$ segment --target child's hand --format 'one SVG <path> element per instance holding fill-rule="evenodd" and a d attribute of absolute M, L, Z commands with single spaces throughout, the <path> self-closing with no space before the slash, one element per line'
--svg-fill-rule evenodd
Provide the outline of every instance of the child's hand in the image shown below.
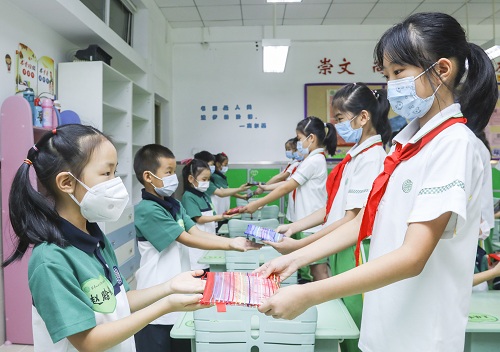
<path fill-rule="evenodd" d="M 259 187 L 254 191 L 254 195 L 259 195 L 263 193 L 264 191 L 264 190 L 259 184 Z"/>
<path fill-rule="evenodd" d="M 500 277 L 500 266 L 498 261 L 495 261 L 495 262 L 491 264 L 490 269 L 495 275 L 495 277 Z"/>
<path fill-rule="evenodd" d="M 203 270 L 198 270 L 194 271 L 190 271 L 179 274 L 166 282 L 168 294 L 191 293 L 202 293 L 205 287 L 206 281 L 196 277 L 203 275 Z"/>
<path fill-rule="evenodd" d="M 253 213 L 259 209 L 259 204 L 258 206 L 257 202 L 250 202 L 250 203 L 243 207 L 244 208 L 240 211 L 243 213 L 248 213 L 252 214 Z"/>
<path fill-rule="evenodd" d="M 282 255 L 288 254 L 300 248 L 299 241 L 285 236 L 280 242 L 276 242 L 262 241 L 266 244 L 272 247 L 277 250 L 280 254 L 284 254 Z"/>
<path fill-rule="evenodd" d="M 210 307 L 210 305 L 203 305 L 199 303 L 199 302 L 203 296 L 202 294 L 187 295 L 185 294 L 172 294 L 162 299 L 166 304 L 168 308 L 168 312 L 185 311 L 192 311 L 204 308 Z"/>
<path fill-rule="evenodd" d="M 246 183 L 242 185 L 239 188 L 239 192 L 243 192 L 251 188 L 251 185 L 249 185 Z"/>
<path fill-rule="evenodd" d="M 292 224 L 284 224 L 277 227 L 276 232 L 280 233 L 287 237 L 289 237 L 293 235 L 294 233 L 292 230 Z"/>
<path fill-rule="evenodd" d="M 283 255 L 273 259 L 255 270 L 254 269 L 254 273 L 258 273 L 265 277 L 268 277 L 272 274 L 278 275 L 282 281 L 292 275 L 298 268 L 291 254 L 287 255 Z"/>
<path fill-rule="evenodd" d="M 232 250 L 235 250 L 244 252 L 248 250 L 254 250 L 259 249 L 263 246 L 262 244 L 258 244 L 254 242 L 250 241 L 244 237 L 238 237 L 230 239 L 230 246 Z"/>
<path fill-rule="evenodd" d="M 307 293 L 307 285 L 291 285 L 291 286 L 280 288 L 276 293 L 261 304 L 258 308 L 260 312 L 265 314 L 274 318 L 289 319 L 289 320 L 293 319 L 304 312 L 313 305 L 310 298 Z"/>

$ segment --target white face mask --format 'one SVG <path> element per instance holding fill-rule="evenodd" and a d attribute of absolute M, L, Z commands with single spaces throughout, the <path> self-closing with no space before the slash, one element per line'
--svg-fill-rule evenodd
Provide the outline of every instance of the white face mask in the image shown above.
<path fill-rule="evenodd" d="M 209 167 L 212 175 L 215 171 L 215 165 L 209 165 Z"/>
<path fill-rule="evenodd" d="M 129 200 L 129 196 L 127 190 L 120 177 L 116 177 L 107 181 L 98 184 L 90 188 L 69 172 L 67 173 L 71 176 L 85 188 L 87 191 L 80 204 L 72 193 L 68 195 L 79 205 L 82 216 L 90 222 L 106 222 L 118 220 L 122 214 Z"/>
<path fill-rule="evenodd" d="M 160 196 L 165 197 L 170 197 L 177 189 L 179 183 L 178 180 L 177 175 L 175 174 L 161 178 L 157 176 L 150 172 L 151 175 L 158 179 L 162 180 L 163 184 L 163 187 L 155 187 L 153 184 L 155 192 Z"/>
<path fill-rule="evenodd" d="M 198 186 L 194 186 L 195 189 L 201 192 L 206 192 L 208 190 L 210 183 L 210 181 L 198 181 L 197 179 Z"/>
<path fill-rule="evenodd" d="M 228 170 L 228 166 L 223 166 L 221 169 L 221 173 L 225 174 Z"/>

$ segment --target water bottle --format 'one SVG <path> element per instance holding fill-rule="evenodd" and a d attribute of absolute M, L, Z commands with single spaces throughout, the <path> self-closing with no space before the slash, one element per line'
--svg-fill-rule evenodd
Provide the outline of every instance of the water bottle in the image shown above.
<path fill-rule="evenodd" d="M 30 105 L 31 110 L 32 114 L 32 119 L 33 125 L 36 125 L 36 114 L 34 102 L 35 98 L 34 91 L 32 88 L 26 88 L 23 92 L 23 97 L 27 100 Z"/>
<path fill-rule="evenodd" d="M 45 98 L 47 99 L 43 99 L 41 104 L 42 106 L 42 127 L 47 128 L 52 128 L 53 126 L 53 101 L 50 99 Z"/>

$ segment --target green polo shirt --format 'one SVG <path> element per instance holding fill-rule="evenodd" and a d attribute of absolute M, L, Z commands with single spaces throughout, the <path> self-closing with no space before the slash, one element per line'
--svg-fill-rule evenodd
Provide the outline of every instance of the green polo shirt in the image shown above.
<path fill-rule="evenodd" d="M 214 193 L 219 187 L 218 187 L 214 184 L 212 180 L 211 179 L 209 186 L 209 187 L 205 193 L 207 196 L 211 197 Z"/>
<path fill-rule="evenodd" d="M 188 188 L 184 193 L 181 201 L 188 215 L 192 218 L 203 216 L 203 212 L 211 211 L 215 216 L 216 214 L 210 198 L 204 193 L 191 188 Z"/>
<path fill-rule="evenodd" d="M 226 178 L 221 174 L 217 172 L 214 172 L 211 177 L 212 182 L 214 183 L 217 188 L 228 188 L 228 183 Z"/>
<path fill-rule="evenodd" d="M 95 223 L 87 223 L 87 230 L 90 235 L 80 230 L 67 221 L 60 218 L 60 228 L 64 237 L 70 244 L 64 248 L 45 242 L 34 247 L 28 266 L 28 279 L 34 306 L 42 319 L 51 338 L 54 343 L 74 334 L 87 330 L 96 326 L 96 313 L 108 315 L 116 314 L 117 301 L 121 285 L 128 291 L 128 285 L 119 272 L 117 260 L 112 246 Z M 108 266 L 109 270 L 104 269 L 102 258 Z M 97 256 L 96 251 L 100 253 L 101 259 Z M 43 332 L 34 332 L 36 335 Z M 38 346 L 43 349 L 47 346 Z"/>
<path fill-rule="evenodd" d="M 135 218 L 134 223 L 136 230 L 136 234 L 139 240 L 147 240 L 160 252 L 166 248 L 171 244 L 185 231 L 189 231 L 195 224 L 190 217 L 180 202 L 169 196 L 170 201 L 178 203 L 179 208 L 174 217 L 171 212 L 169 204 L 164 199 L 151 195 L 143 190 L 143 199 L 139 202 L 135 208 Z"/>

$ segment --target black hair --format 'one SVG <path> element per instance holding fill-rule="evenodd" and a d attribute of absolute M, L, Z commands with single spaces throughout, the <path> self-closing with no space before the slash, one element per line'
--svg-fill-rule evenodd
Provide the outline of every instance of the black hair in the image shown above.
<path fill-rule="evenodd" d="M 188 178 L 191 174 L 195 179 L 205 170 L 210 170 L 209 164 L 205 162 L 205 161 L 197 159 L 193 159 L 188 163 L 186 164 L 182 170 L 183 183 L 184 187 L 184 192 L 188 187 L 192 187 L 188 179 Z"/>
<path fill-rule="evenodd" d="M 134 159 L 134 171 L 137 179 L 143 186 L 145 183 L 143 176 L 145 171 L 155 172 L 159 169 L 160 165 L 160 158 L 175 159 L 175 157 L 171 150 L 164 146 L 157 144 L 149 144 L 140 148 L 136 153 Z"/>
<path fill-rule="evenodd" d="M 207 163 L 211 162 L 211 161 L 215 163 L 215 159 L 214 155 L 209 152 L 204 150 L 205 151 L 201 151 L 195 154 L 194 157 L 196 159 L 205 161 Z"/>
<path fill-rule="evenodd" d="M 399 64 L 407 64 L 428 69 L 441 58 L 456 59 L 458 71 L 455 80 L 449 88 L 455 95 L 456 101 L 460 103 L 462 112 L 467 119 L 467 126 L 477 135 L 486 127 L 498 99 L 498 89 L 494 67 L 483 49 L 474 44 L 467 42 L 465 31 L 454 18 L 444 13 L 430 12 L 426 13 L 417 13 L 410 16 L 402 22 L 395 25 L 384 33 L 375 48 L 374 54 L 376 62 L 381 66 L 384 58 Z M 438 76 L 437 71 L 433 68 L 428 71 Z M 466 60 L 468 64 L 468 70 L 466 70 Z"/>
<path fill-rule="evenodd" d="M 13 180 L 9 196 L 9 212 L 10 222 L 16 236 L 16 249 L 1 266 L 5 267 L 15 261 L 21 259 L 30 245 L 36 245 L 46 242 L 55 244 L 65 248 L 68 244 L 59 228 L 60 218 L 55 208 L 55 201 L 57 193 L 56 177 L 59 173 L 67 171 L 72 173 L 76 178 L 80 178 L 83 170 L 91 158 L 94 151 L 105 141 L 112 140 L 93 127 L 77 124 L 69 124 L 45 133 L 40 139 L 28 152 L 26 160 L 19 168 Z M 34 167 L 38 182 L 43 189 L 43 194 L 34 189 L 30 181 L 30 164 Z"/>
<path fill-rule="evenodd" d="M 370 113 L 371 122 L 377 133 L 381 135 L 383 145 L 388 143 L 391 139 L 392 134 L 388 116 L 390 105 L 387 96 L 387 91 L 383 89 L 379 89 L 373 91 L 363 83 L 352 83 L 344 86 L 335 93 L 332 102 L 332 106 L 342 112 L 348 112 L 356 116 L 360 114 L 363 109 Z"/>
<path fill-rule="evenodd" d="M 215 163 L 221 164 L 226 160 L 228 160 L 228 156 L 223 152 L 219 153 L 214 156 L 215 160 Z"/>
<path fill-rule="evenodd" d="M 336 151 L 337 143 L 337 137 L 335 128 L 333 124 L 329 123 L 324 123 L 319 117 L 310 116 L 300 121 L 297 125 L 296 130 L 307 137 L 308 135 L 313 134 L 319 139 L 321 145 L 325 147 L 329 155 L 334 155 Z M 325 127 L 328 130 L 325 133 Z"/>
<path fill-rule="evenodd" d="M 290 144 L 293 149 L 295 150 L 297 149 L 297 145 L 298 139 L 297 137 L 292 137 L 294 138 L 291 138 L 285 142 L 285 149 L 287 145 Z"/>

